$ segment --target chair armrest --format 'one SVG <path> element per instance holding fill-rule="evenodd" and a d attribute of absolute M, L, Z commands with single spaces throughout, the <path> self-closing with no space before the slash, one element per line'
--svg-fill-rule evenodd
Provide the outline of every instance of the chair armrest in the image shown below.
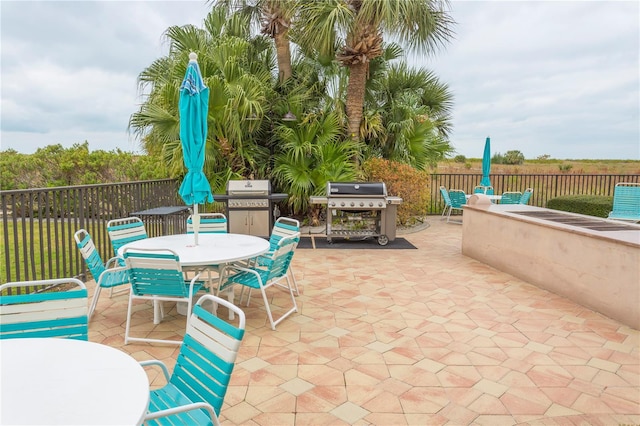
<path fill-rule="evenodd" d="M 221 273 L 229 269 L 237 271 L 248 272 L 253 273 L 258 275 L 257 272 L 250 268 L 245 267 L 238 264 L 228 264 L 223 267 Z"/>
<path fill-rule="evenodd" d="M 220 424 L 217 416 L 212 406 L 209 404 L 202 402 L 198 402 L 180 406 L 173 408 L 162 410 L 155 412 L 146 414 L 144 419 L 146 424 L 146 421 L 168 416 L 184 412 L 200 409 L 206 409 L 209 413 L 211 419 L 214 426 L 219 426 Z"/>
<path fill-rule="evenodd" d="M 193 289 L 195 284 L 198 280 L 201 274 L 201 273 L 202 272 L 198 273 L 190 280 L 189 289 L 189 295 L 192 296 L 194 295 Z"/>
<path fill-rule="evenodd" d="M 124 259 L 117 256 L 110 258 L 105 264 L 105 268 L 108 269 L 113 268 L 111 267 L 116 266 L 119 265 L 119 261 Z M 112 265 L 113 262 L 113 266 Z"/>
<path fill-rule="evenodd" d="M 170 376 L 168 370 L 166 366 L 162 361 L 156 360 L 148 360 L 146 361 L 140 361 L 139 364 L 143 367 L 145 367 L 155 365 L 159 366 L 163 372 L 168 383 Z"/>

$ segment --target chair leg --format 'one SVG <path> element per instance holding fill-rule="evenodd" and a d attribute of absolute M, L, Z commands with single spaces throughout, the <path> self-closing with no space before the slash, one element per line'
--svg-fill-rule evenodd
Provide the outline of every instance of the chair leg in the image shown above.
<path fill-rule="evenodd" d="M 95 290 L 89 310 L 88 315 L 88 321 L 90 321 L 97 305 L 97 302 L 102 288 L 98 285 L 97 285 Z"/>
<path fill-rule="evenodd" d="M 125 331 L 125 345 L 129 343 L 130 326 L 132 311 L 133 298 L 133 294 L 131 291 L 130 294 L 127 312 Z"/>
<path fill-rule="evenodd" d="M 446 204 L 442 212 L 441 216 L 441 220 L 445 220 L 449 206 L 447 205 Z"/>
<path fill-rule="evenodd" d="M 289 265 L 288 274 L 290 274 L 293 283 L 294 291 L 295 296 L 299 296 L 299 291 L 293 270 L 291 265 Z"/>
<path fill-rule="evenodd" d="M 293 307 L 285 313 L 278 318 L 278 320 L 274 321 L 269 305 L 267 297 L 265 288 L 261 286 L 260 288 L 263 298 L 272 330 L 276 330 L 276 325 L 278 324 L 287 317 L 291 314 L 298 311 L 294 293 L 288 276 L 286 274 L 284 277 L 287 282 L 287 286 L 279 285 L 287 289 L 293 303 Z"/>

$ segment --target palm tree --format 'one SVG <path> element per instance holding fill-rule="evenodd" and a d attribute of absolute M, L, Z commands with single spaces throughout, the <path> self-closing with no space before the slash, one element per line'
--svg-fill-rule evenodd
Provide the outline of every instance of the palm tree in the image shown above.
<path fill-rule="evenodd" d="M 320 58 L 334 58 L 350 70 L 346 101 L 346 111 L 348 118 L 348 132 L 352 139 L 361 139 L 361 126 L 367 81 L 369 77 L 369 62 L 383 54 L 383 35 L 387 35 L 412 50 L 430 54 L 450 40 L 454 23 L 447 11 L 449 3 L 445 0 L 329 0 L 310 2 L 300 0 L 299 16 L 295 23 L 293 40 L 299 44 L 305 52 L 317 51 Z"/>
<path fill-rule="evenodd" d="M 214 189 L 220 189 L 229 177 L 248 176 L 254 173 L 258 166 L 267 162 L 269 153 L 267 148 L 259 143 L 260 135 L 259 123 L 248 118 L 263 115 L 267 99 L 273 98 L 272 83 L 272 57 L 269 42 L 263 37 L 250 37 L 247 22 L 243 22 L 241 16 L 227 17 L 223 9 L 214 8 L 204 20 L 204 30 L 191 25 L 170 27 L 165 34 L 169 44 L 169 54 L 155 61 L 139 75 L 140 88 L 148 93 L 138 112 L 131 115 L 129 127 L 142 141 L 147 152 L 161 152 L 164 162 L 168 165 L 171 176 L 178 177 L 184 174 L 181 144 L 179 138 L 179 116 L 178 112 L 179 90 L 186 69 L 189 51 L 196 52 L 205 83 L 210 88 L 209 115 L 208 119 L 209 127 L 204 170 Z"/>
<path fill-rule="evenodd" d="M 288 33 L 291 26 L 292 17 L 294 13 L 296 4 L 295 0 L 211 0 L 210 2 L 219 7 L 224 8 L 230 13 L 236 12 L 241 15 L 249 18 L 250 22 L 260 22 L 260 27 L 261 33 L 273 39 L 275 47 L 278 67 L 278 78 L 280 83 L 284 82 L 292 76 L 292 64 L 291 57 L 290 42 Z"/>
<path fill-rule="evenodd" d="M 283 123 L 276 128 L 276 136 L 280 141 L 278 153 L 275 158 L 274 178 L 279 185 L 286 188 L 289 195 L 288 202 L 293 211 L 297 213 L 306 212 L 309 206 L 309 197 L 313 195 L 319 195 L 329 181 L 350 181 L 357 178 L 357 169 L 351 159 L 359 153 L 362 148 L 357 143 L 350 140 L 342 141 L 343 129 L 340 124 L 339 114 L 335 111 L 324 111 L 318 114 L 307 115 L 305 119 L 293 126 Z"/>
<path fill-rule="evenodd" d="M 420 170 L 437 162 L 453 151 L 448 142 L 448 136 L 451 126 L 451 110 L 453 103 L 453 97 L 446 84 L 440 82 L 433 73 L 425 69 L 411 69 L 404 62 L 389 64 L 385 60 L 394 57 L 398 47 L 391 46 L 384 59 L 378 58 L 372 62 L 372 75 L 368 89 L 365 104 L 365 115 L 361 132 L 372 156 L 377 156 L 409 164 Z"/>

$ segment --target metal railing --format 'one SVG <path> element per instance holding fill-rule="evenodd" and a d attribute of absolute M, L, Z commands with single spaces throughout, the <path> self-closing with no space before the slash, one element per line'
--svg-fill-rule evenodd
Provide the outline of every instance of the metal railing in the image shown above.
<path fill-rule="evenodd" d="M 0 191 L 1 202 L 2 254 L 4 261 L 0 266 L 0 282 L 35 280 L 68 277 L 86 278 L 86 267 L 74 240 L 74 233 L 83 227 L 90 233 L 99 252 L 105 261 L 114 255 L 106 229 L 106 223 L 111 219 L 125 217 L 132 212 L 155 207 L 184 204 L 178 195 L 179 182 L 174 179 L 163 180 L 19 190 Z M 161 223 L 149 219 L 146 224 L 150 236 L 160 235 Z M 185 216 L 176 216 L 169 219 L 176 221 L 175 226 L 184 228 Z"/>
<path fill-rule="evenodd" d="M 527 188 L 533 188 L 533 194 L 528 204 L 540 207 L 545 207 L 548 200 L 556 197 L 568 195 L 590 195 L 613 196 L 615 184 L 619 182 L 627 182 L 640 183 L 640 175 L 610 174 L 498 174 L 489 176 L 496 195 L 509 191 L 518 191 L 523 192 Z M 482 176 L 478 174 L 431 174 L 431 197 L 429 209 L 429 213 L 441 212 L 444 206 L 439 187 L 443 186 L 448 189 L 461 189 L 467 194 L 472 193 L 475 186 L 479 184 Z"/>
<path fill-rule="evenodd" d="M 84 227 L 92 236 L 98 250 L 105 261 L 114 255 L 105 226 L 109 220 L 128 216 L 133 212 L 158 207 L 184 204 L 178 195 L 179 179 L 164 180 L 6 191 L 0 191 L 1 207 L 0 227 L 2 236 L 1 256 L 4 260 L 0 265 L 0 282 L 34 280 L 54 278 L 77 277 L 88 279 L 85 265 L 73 238 L 74 232 Z M 496 195 L 506 191 L 523 191 L 529 187 L 535 189 L 529 204 L 544 207 L 549 199 L 570 194 L 612 195 L 616 182 L 631 182 L 640 183 L 640 175 L 577 175 L 569 174 L 547 175 L 490 175 Z M 428 214 L 438 214 L 442 211 L 443 203 L 439 189 L 441 184 L 449 189 L 457 188 L 471 193 L 482 177 L 478 174 L 431 174 L 431 197 L 428 208 Z M 159 218 L 143 217 L 149 236 L 162 235 L 162 223 Z M 175 232 L 184 232 L 186 213 L 163 219 L 169 221 L 168 228 Z"/>

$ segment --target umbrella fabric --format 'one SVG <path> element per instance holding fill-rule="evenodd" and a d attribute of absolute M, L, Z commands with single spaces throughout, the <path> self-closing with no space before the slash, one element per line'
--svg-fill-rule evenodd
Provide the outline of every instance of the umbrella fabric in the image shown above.
<path fill-rule="evenodd" d="M 491 186 L 490 178 L 489 177 L 491 165 L 490 139 L 491 138 L 487 137 L 485 144 L 482 165 L 482 175 L 483 173 L 482 179 L 480 183 L 481 186 Z"/>
<path fill-rule="evenodd" d="M 203 171 L 205 156 L 205 149 L 207 133 L 207 125 L 209 90 L 205 85 L 197 62 L 195 53 L 191 53 L 189 63 L 180 90 L 179 108 L 180 118 L 180 136 L 182 144 L 184 162 L 187 172 L 179 190 L 180 195 L 186 204 L 194 204 L 194 208 L 200 203 L 213 202 L 213 197 L 209 183 Z"/>

